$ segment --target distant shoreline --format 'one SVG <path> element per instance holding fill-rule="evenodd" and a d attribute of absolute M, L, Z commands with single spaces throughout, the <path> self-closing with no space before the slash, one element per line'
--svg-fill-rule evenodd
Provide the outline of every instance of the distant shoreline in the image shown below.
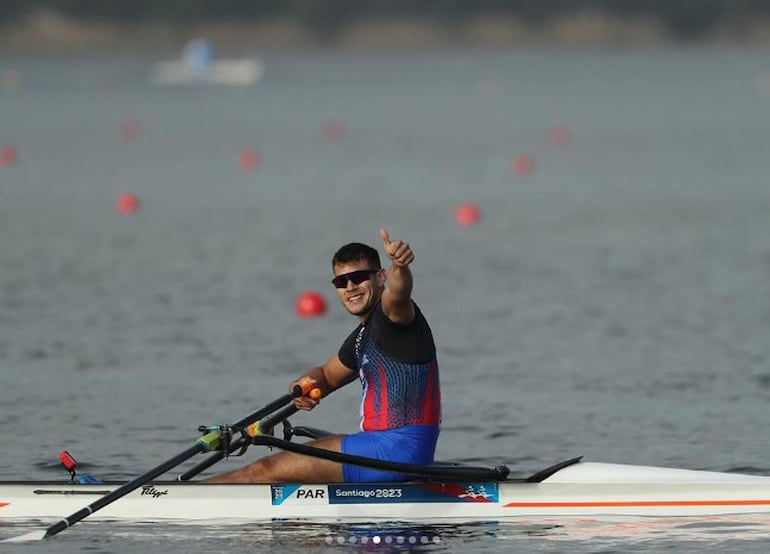
<path fill-rule="evenodd" d="M 294 20 L 275 20 L 263 22 L 217 22 L 177 25 L 164 22 L 129 24 L 106 21 L 84 21 L 69 19 L 54 13 L 44 12 L 3 28 L 0 33 L 0 49 L 5 53 L 15 53 L 158 52 L 177 53 L 183 44 L 196 36 L 210 40 L 221 54 L 261 51 L 334 50 L 359 50 L 394 51 L 447 48 L 572 47 L 619 47 L 632 48 L 679 44 L 715 44 L 757 46 L 770 45 L 770 18 L 725 21 L 707 35 L 685 40 L 674 35 L 664 22 L 655 18 L 621 18 L 589 13 L 555 17 L 535 25 L 512 17 L 480 17 L 451 24 L 427 19 L 397 19 L 354 22 L 321 36 Z"/>

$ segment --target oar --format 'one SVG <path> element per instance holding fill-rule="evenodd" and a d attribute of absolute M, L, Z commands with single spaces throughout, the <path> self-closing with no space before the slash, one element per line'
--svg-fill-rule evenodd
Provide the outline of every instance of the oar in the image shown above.
<path fill-rule="evenodd" d="M 285 407 L 281 410 L 253 424 L 256 427 L 251 434 L 267 434 L 280 422 L 295 414 L 299 409 L 293 404 Z M 177 480 L 182 481 L 186 481 L 199 474 L 215 464 L 225 457 L 225 451 L 219 450 L 193 467 L 178 476 Z M 246 445 L 250 445 L 252 441 L 239 438 L 229 445 L 228 454 L 238 451 Z M 312 397 L 320 397 L 320 389 L 314 389 L 308 394 Z"/>
<path fill-rule="evenodd" d="M 198 439 L 194 445 L 144 474 L 123 485 L 69 516 L 60 520 L 46 529 L 33 531 L 26 534 L 6 539 L 0 542 L 30 542 L 42 540 L 57 534 L 93 513 L 117 500 L 162 474 L 177 466 L 198 453 L 209 452 L 219 448 L 222 432 L 218 429 L 214 429 Z M 305 380 L 294 386 L 291 393 L 284 395 L 258 410 L 232 424 L 232 428 L 243 428 L 276 411 L 294 399 L 305 394 L 309 394 L 313 387 L 313 381 Z"/>
<path fill-rule="evenodd" d="M 448 481 L 499 481 L 506 480 L 509 473 L 509 468 L 503 465 L 490 467 L 484 466 L 470 466 L 443 464 L 439 463 L 425 465 L 396 462 L 371 458 L 338 452 L 283 440 L 269 435 L 259 435 L 252 438 L 252 444 L 276 447 L 293 452 L 336 462 L 361 466 L 389 472 L 423 476 L 429 479 Z"/>

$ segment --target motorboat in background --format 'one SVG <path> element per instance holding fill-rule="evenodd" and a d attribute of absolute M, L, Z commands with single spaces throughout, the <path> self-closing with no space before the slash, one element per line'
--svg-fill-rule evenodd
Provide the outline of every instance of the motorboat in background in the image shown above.
<path fill-rule="evenodd" d="M 180 60 L 171 60 L 158 62 L 154 65 L 151 75 L 151 80 L 155 83 L 163 85 L 180 85 L 207 84 L 237 86 L 246 86 L 254 84 L 261 78 L 264 71 L 264 62 L 260 57 L 221 59 L 216 59 L 214 50 L 210 43 L 203 39 L 194 39 L 185 46 Z"/>

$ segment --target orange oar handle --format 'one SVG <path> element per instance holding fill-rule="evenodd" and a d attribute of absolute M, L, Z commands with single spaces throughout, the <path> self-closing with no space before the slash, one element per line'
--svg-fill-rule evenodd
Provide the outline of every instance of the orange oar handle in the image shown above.
<path fill-rule="evenodd" d="M 261 420 L 255 422 L 246 427 L 246 431 L 249 436 L 254 437 L 258 435 L 273 434 L 273 428 L 281 421 L 300 411 L 295 405 L 291 404 L 279 411 Z M 292 395 L 296 397 L 298 395 L 307 396 L 314 400 L 319 400 L 323 395 L 321 389 L 317 387 L 311 388 L 306 394 L 302 394 L 303 389 L 301 384 L 297 383 L 292 389 Z M 307 379 L 304 383 L 316 384 L 312 379 Z"/>
<path fill-rule="evenodd" d="M 317 400 L 321 398 L 323 394 L 320 388 L 316 387 L 316 381 L 308 377 L 304 377 L 292 387 L 292 396 L 296 397 L 307 396 L 314 400 Z"/>

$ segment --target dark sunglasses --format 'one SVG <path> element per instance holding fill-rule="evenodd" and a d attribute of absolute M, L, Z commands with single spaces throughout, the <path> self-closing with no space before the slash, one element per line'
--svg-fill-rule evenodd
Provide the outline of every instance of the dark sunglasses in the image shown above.
<path fill-rule="evenodd" d="M 362 270 L 359 270 L 336 276 L 331 281 L 336 288 L 347 288 L 348 281 L 358 285 L 369 279 L 372 274 L 377 273 L 378 269 L 366 269 Z"/>

